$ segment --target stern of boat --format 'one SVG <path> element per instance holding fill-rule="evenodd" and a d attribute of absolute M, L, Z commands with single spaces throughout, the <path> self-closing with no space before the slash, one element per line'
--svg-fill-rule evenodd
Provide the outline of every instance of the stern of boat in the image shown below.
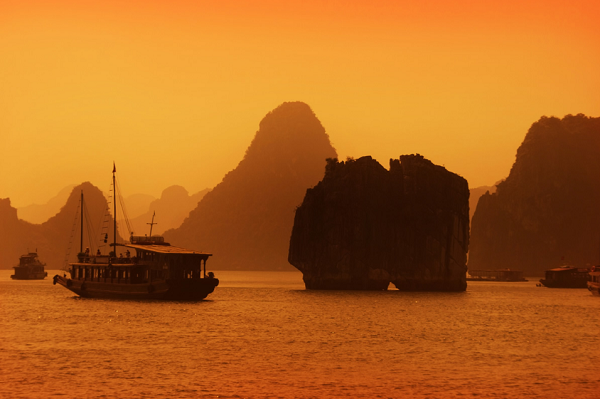
<path fill-rule="evenodd" d="M 220 282 L 217 278 L 210 278 L 193 279 L 176 279 L 166 280 L 170 290 L 165 295 L 165 299 L 180 300 L 201 300 L 213 292 Z"/>

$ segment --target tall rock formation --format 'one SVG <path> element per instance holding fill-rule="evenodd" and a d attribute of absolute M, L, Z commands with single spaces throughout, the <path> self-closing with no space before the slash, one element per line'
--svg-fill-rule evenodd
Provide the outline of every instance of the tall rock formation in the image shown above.
<path fill-rule="evenodd" d="M 104 253 L 108 253 L 108 245 L 103 242 L 100 235 L 103 223 L 106 228 L 104 232 L 109 234 L 109 242 L 112 242 L 113 232 L 112 216 L 105 214 L 108 207 L 107 202 L 101 191 L 90 183 L 86 182 L 73 189 L 65 204 L 57 214 L 41 224 L 34 224 L 18 219 L 16 209 L 11 206 L 9 199 L 0 199 L 0 268 L 9 269 L 18 263 L 20 255 L 37 249 L 40 259 L 47 263 L 46 269 L 59 269 L 64 266 L 67 253 L 69 251 L 69 261 L 74 261 L 79 250 L 80 230 L 78 207 L 82 190 L 84 195 L 86 213 L 91 224 L 85 223 L 84 234 L 84 247 L 91 247 L 92 251 L 102 246 Z M 74 226 L 76 218 L 78 223 Z"/>
<path fill-rule="evenodd" d="M 483 186 L 472 188 L 470 190 L 469 206 L 470 212 L 470 220 L 472 220 L 473 215 L 477 206 L 477 204 L 481 196 L 488 192 L 492 194 L 496 191 L 496 185 L 492 186 Z M 495 184 L 499 184 L 499 182 Z"/>
<path fill-rule="evenodd" d="M 18 264 L 20 255 L 36 249 L 38 244 L 46 241 L 42 239 L 37 226 L 31 223 L 18 219 L 17 214 L 17 209 L 11 206 L 10 198 L 0 199 L 0 269 L 8 269 Z"/>
<path fill-rule="evenodd" d="M 339 163 L 336 158 L 328 160 L 324 178 L 319 184 L 307 191 L 303 203 L 296 211 L 289 249 L 289 262 L 302 272 L 307 289 L 352 289 L 377 290 L 386 289 L 391 281 L 399 290 L 420 290 L 461 291 L 466 289 L 466 257 L 469 241 L 469 191 L 467 181 L 418 155 L 406 155 L 397 160 L 390 160 L 389 172 L 370 156 Z"/>
<path fill-rule="evenodd" d="M 591 118 L 580 114 L 575 116 L 567 115 L 563 119 L 543 117 L 532 125 L 517 152 L 516 160 L 507 179 L 498 185 L 496 193 L 483 195 L 479 201 L 472 222 L 472 243 L 469 258 L 469 269 L 514 268 L 524 270 L 527 275 L 542 275 L 544 270 L 558 266 L 563 263 L 581 266 L 600 263 L 600 118 Z"/>
<path fill-rule="evenodd" d="M 292 270 L 286 260 L 295 209 L 301 202 L 306 189 L 316 184 L 321 177 L 326 158 L 335 157 L 336 153 L 325 130 L 308 105 L 300 102 L 290 102 L 283 104 L 265 116 L 243 159 L 235 169 L 228 173 L 216 187 L 204 197 L 179 228 L 165 232 L 165 237 L 171 244 L 214 253 L 211 263 L 212 269 L 243 270 Z"/>

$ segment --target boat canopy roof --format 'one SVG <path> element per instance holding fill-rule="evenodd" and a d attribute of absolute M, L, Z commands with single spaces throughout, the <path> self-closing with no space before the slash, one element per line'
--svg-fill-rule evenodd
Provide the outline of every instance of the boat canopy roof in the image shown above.
<path fill-rule="evenodd" d="M 38 252 L 31 252 L 27 254 L 25 254 L 20 256 L 20 258 L 34 258 L 38 256 L 37 253 Z"/>
<path fill-rule="evenodd" d="M 118 244 L 116 245 L 143 251 L 158 253 L 163 254 L 178 254 L 193 255 L 212 256 L 212 253 L 206 253 L 199 251 L 195 251 L 179 247 L 168 245 L 147 245 L 125 244 Z"/>
<path fill-rule="evenodd" d="M 583 272 L 587 272 L 590 270 L 587 268 L 580 268 L 572 266 L 561 266 L 563 267 L 554 268 L 547 271 L 559 272 L 574 271 Z"/>

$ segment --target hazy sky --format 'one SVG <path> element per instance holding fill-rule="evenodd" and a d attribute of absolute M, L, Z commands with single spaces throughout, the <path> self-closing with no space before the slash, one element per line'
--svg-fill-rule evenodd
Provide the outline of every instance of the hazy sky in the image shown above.
<path fill-rule="evenodd" d="M 418 153 L 468 179 L 471 187 L 492 184 L 507 175 L 528 127 L 542 115 L 600 114 L 600 1 L 484 1 L 226 1 L 59 1 L 2 0 L 0 7 L 0 198 L 10 197 L 14 207 L 46 202 L 66 185 L 88 181 L 107 191 L 114 159 L 125 195 L 146 193 L 158 196 L 165 187 L 178 183 L 193 192 L 216 185 L 240 161 L 266 113 L 286 101 L 303 101 L 309 104 L 326 129 L 340 157 L 371 155 L 384 165 L 401 154 Z"/>

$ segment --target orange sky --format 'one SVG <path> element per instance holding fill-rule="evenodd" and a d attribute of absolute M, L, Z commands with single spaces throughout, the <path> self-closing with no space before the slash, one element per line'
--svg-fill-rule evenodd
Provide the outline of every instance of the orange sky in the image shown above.
<path fill-rule="evenodd" d="M 471 187 L 490 185 L 508 174 L 518 147 L 530 125 L 542 115 L 600 114 L 600 1 L 287 1 L 2 1 L 0 9 L 0 198 L 10 197 L 14 206 L 44 203 L 66 185 L 88 181 L 107 191 L 114 159 L 125 195 L 145 193 L 157 196 L 169 185 L 180 184 L 192 192 L 216 185 L 239 162 L 265 114 L 285 101 L 304 101 L 310 105 L 326 129 L 340 157 L 371 155 L 386 167 L 389 158 L 416 152 L 468 179 Z"/>

